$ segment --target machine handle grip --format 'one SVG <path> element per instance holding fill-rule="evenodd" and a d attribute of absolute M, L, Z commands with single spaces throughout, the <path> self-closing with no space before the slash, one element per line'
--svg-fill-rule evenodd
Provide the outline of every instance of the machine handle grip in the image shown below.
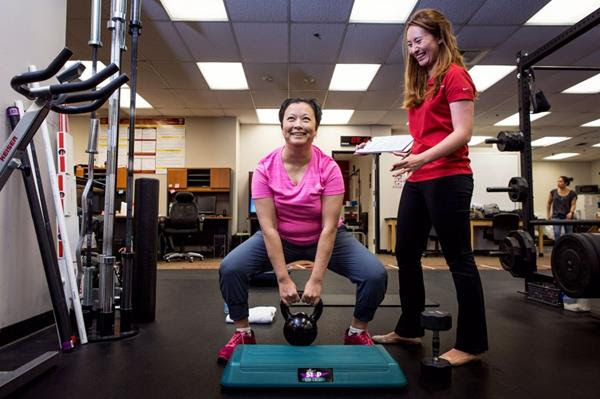
<path fill-rule="evenodd" d="M 93 112 L 101 107 L 108 99 L 116 89 L 128 81 L 130 79 L 125 75 L 121 75 L 115 79 L 105 87 L 98 91 L 68 96 L 66 96 L 64 103 L 70 103 L 88 100 L 96 98 L 96 100 L 89 104 L 77 106 L 71 106 L 57 105 L 52 107 L 51 109 L 56 112 L 66 114 L 76 114 Z"/>
<path fill-rule="evenodd" d="M 113 63 L 108 66 L 88 79 L 80 82 L 57 84 L 49 86 L 49 92 L 54 95 L 74 92 L 91 89 L 95 87 L 100 83 L 118 71 L 120 69 Z"/>
<path fill-rule="evenodd" d="M 34 99 L 29 88 L 26 85 L 30 83 L 42 81 L 46 80 L 57 74 L 71 56 L 73 54 L 71 50 L 64 48 L 45 69 L 31 72 L 27 72 L 17 75 L 12 78 L 10 83 L 12 88 L 29 99 Z"/>
<path fill-rule="evenodd" d="M 90 91 L 82 93 L 69 94 L 64 97 L 61 104 L 78 103 L 76 102 L 90 101 L 104 98 L 108 98 L 111 94 L 130 79 L 126 75 L 122 74 L 116 78 L 104 87 L 98 90 L 94 91 Z"/>

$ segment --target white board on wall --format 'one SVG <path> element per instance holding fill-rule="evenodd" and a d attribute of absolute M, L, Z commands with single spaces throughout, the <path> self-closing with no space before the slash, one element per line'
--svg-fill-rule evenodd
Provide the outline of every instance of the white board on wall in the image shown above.
<path fill-rule="evenodd" d="M 516 152 L 501 152 L 494 149 L 479 150 L 477 149 L 470 149 L 471 167 L 473 171 L 474 185 L 472 204 L 482 205 L 496 202 L 501 210 L 512 210 L 516 208 L 516 203 L 511 202 L 507 193 L 502 193 L 494 192 L 490 193 L 486 191 L 486 187 L 507 187 L 510 179 L 516 176 L 520 176 L 520 153 Z"/>

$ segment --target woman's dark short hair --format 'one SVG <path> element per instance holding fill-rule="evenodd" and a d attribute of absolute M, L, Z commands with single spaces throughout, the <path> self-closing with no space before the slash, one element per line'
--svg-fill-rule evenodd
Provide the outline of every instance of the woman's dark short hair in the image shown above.
<path fill-rule="evenodd" d="M 286 109 L 292 104 L 297 103 L 305 103 L 311 106 L 313 110 L 315 116 L 316 122 L 316 128 L 320 127 L 319 126 L 321 121 L 322 113 L 321 107 L 316 99 L 294 98 L 287 98 L 282 104 L 279 111 L 279 116 L 280 126 L 283 127 L 283 120 Z"/>
<path fill-rule="evenodd" d="M 571 182 L 572 181 L 574 180 L 573 177 L 561 176 L 560 177 L 563 181 L 566 186 L 569 186 Z"/>

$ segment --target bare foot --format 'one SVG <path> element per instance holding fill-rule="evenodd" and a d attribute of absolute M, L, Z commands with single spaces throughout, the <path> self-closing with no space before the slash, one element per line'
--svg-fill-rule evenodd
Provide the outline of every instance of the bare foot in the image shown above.
<path fill-rule="evenodd" d="M 439 357 L 446 360 L 453 366 L 461 366 L 471 362 L 477 361 L 481 360 L 481 355 L 477 355 L 461 351 L 453 348 Z"/>
<path fill-rule="evenodd" d="M 373 342 L 380 344 L 400 344 L 417 345 L 421 345 L 421 338 L 417 337 L 413 338 L 402 337 L 394 332 L 389 333 L 384 335 L 376 335 L 372 336 Z"/>

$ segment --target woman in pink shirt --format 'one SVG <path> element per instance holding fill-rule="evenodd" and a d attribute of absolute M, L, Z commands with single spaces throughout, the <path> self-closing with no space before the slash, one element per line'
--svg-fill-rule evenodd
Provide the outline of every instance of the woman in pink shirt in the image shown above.
<path fill-rule="evenodd" d="M 255 337 L 248 323 L 248 285 L 252 276 L 272 268 L 277 276 L 280 299 L 288 304 L 300 301 L 310 304 L 316 304 L 321 297 L 323 281 L 327 268 L 348 278 L 357 286 L 356 302 L 354 316 L 344 337 L 344 344 L 373 345 L 367 326 L 384 297 L 387 285 L 387 274 L 381 262 L 346 230 L 340 218 L 340 212 L 343 203 L 344 185 L 340 169 L 334 160 L 312 144 L 321 120 L 321 109 L 316 101 L 296 98 L 285 100 L 278 112 L 285 145 L 276 149 L 260 161 L 253 175 L 252 190 L 261 230 L 225 257 L 221 263 L 219 273 L 221 291 L 237 330 L 229 341 L 218 353 L 218 362 L 227 362 L 238 344 L 255 344 Z M 314 266 L 300 298 L 297 286 L 287 272 L 286 264 L 295 260 L 314 260 Z"/>

